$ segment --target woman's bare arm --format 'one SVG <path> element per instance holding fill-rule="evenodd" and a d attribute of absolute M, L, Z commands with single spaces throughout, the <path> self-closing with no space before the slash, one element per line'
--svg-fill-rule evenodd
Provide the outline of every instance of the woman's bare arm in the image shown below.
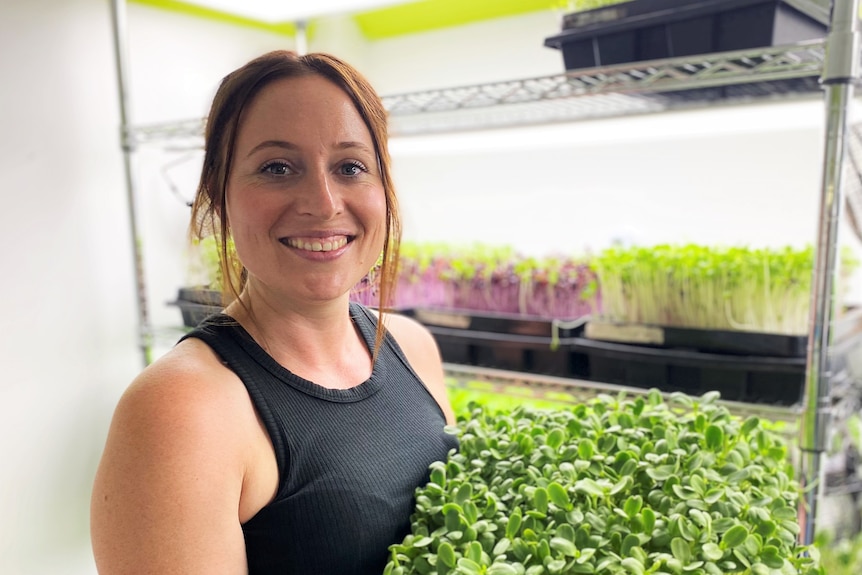
<path fill-rule="evenodd" d="M 244 389 L 212 375 L 200 362 L 180 354 L 150 367 L 141 374 L 123 396 L 115 412 L 103 457 L 96 476 L 91 504 L 91 534 L 98 572 L 103 575 L 166 574 L 241 574 L 247 571 L 243 536 L 240 525 L 239 510 L 246 470 L 248 407 Z"/>

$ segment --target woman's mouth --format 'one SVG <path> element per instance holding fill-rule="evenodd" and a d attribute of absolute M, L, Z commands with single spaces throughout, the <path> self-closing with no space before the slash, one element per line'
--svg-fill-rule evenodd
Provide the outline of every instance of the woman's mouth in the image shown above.
<path fill-rule="evenodd" d="M 279 240 L 284 244 L 290 247 L 306 251 L 319 252 L 328 252 L 337 250 L 343 247 L 349 242 L 350 238 L 346 236 L 336 236 L 327 238 L 296 238 L 292 237 Z"/>

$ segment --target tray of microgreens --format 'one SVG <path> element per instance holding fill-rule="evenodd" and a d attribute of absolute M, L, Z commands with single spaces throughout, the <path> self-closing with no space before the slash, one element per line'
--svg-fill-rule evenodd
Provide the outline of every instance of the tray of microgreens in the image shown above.
<path fill-rule="evenodd" d="M 756 248 L 666 244 L 607 249 L 595 255 L 590 262 L 598 277 L 602 300 L 601 312 L 590 319 L 585 330 L 587 338 L 672 347 L 686 347 L 709 351 L 773 356 L 800 357 L 805 356 L 814 259 L 813 247 Z M 845 280 L 858 264 L 847 252 L 843 252 L 838 294 L 842 293 Z"/>
<path fill-rule="evenodd" d="M 417 489 L 410 534 L 390 547 L 390 558 L 383 575 L 563 575 L 825 575 L 818 565 L 817 550 L 797 544 L 800 526 L 796 516 L 801 494 L 788 455 L 788 447 L 774 424 L 753 417 L 743 420 L 730 414 L 713 391 L 698 398 L 675 392 L 667 400 L 655 389 L 645 397 L 602 396 L 570 408 L 540 409 L 524 406 L 505 411 L 491 411 L 475 403 L 450 431 L 459 436 L 460 448 L 430 466 L 429 482 Z"/>

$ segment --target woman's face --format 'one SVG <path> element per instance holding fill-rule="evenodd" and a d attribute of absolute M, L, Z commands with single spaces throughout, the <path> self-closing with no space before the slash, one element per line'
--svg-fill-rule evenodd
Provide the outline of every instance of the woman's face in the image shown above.
<path fill-rule="evenodd" d="M 276 81 L 264 88 L 243 112 L 238 133 L 226 193 L 227 218 L 239 257 L 249 273 L 247 288 L 252 294 L 264 296 L 272 305 L 286 297 L 293 301 L 325 301 L 344 297 L 375 263 L 383 248 L 386 217 L 385 195 L 371 135 L 348 95 L 333 83 L 323 77 L 313 75 Z"/>

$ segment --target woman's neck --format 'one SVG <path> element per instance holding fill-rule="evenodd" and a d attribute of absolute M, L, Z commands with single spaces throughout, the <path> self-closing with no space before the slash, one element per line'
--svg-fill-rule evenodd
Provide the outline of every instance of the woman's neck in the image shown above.
<path fill-rule="evenodd" d="M 368 379 L 371 373 L 371 357 L 365 341 L 349 315 L 349 298 L 332 302 L 297 305 L 289 302 L 279 302 L 276 306 L 266 299 L 256 296 L 254 291 L 245 291 L 226 310 L 276 362 L 297 375 L 325 387 L 338 388 L 352 387 Z"/>

